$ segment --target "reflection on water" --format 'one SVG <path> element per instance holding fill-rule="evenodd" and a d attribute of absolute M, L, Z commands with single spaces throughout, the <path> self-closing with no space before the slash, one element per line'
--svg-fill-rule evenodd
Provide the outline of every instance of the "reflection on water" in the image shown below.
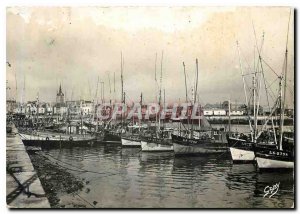
<path fill-rule="evenodd" d="M 102 144 L 96 147 L 55 150 L 45 151 L 61 161 L 91 172 L 82 172 L 70 171 L 75 175 L 85 180 L 85 188 L 77 195 L 60 195 L 61 203 L 67 207 L 71 204 L 84 204 L 88 207 L 110 207 L 171 208 L 181 207 L 190 208 L 220 208 L 225 207 L 229 208 L 274 207 L 291 207 L 294 199 L 293 188 L 293 173 L 258 173 L 253 164 L 232 165 L 229 155 L 197 157 L 175 157 L 172 152 L 154 153 L 147 153 L 141 152 L 140 148 L 123 148 L 119 145 Z M 271 186 L 280 182 L 279 190 L 272 198 L 264 197 L 264 190 L 266 186 Z"/>

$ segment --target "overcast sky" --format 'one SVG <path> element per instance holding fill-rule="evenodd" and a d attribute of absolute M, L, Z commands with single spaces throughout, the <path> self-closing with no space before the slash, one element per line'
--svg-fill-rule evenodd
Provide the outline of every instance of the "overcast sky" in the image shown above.
<path fill-rule="evenodd" d="M 17 100 L 34 100 L 38 94 L 41 101 L 54 101 L 60 82 L 67 99 L 94 99 L 96 91 L 97 78 L 104 82 L 104 91 L 106 100 L 110 97 L 109 78 L 111 85 L 111 97 L 113 98 L 114 73 L 115 79 L 116 98 L 120 99 L 120 90 L 121 50 L 124 57 L 124 89 L 128 97 L 125 99 L 138 101 L 142 91 L 146 103 L 154 101 L 156 92 L 155 81 L 155 59 L 157 54 L 156 73 L 160 77 L 161 57 L 163 51 L 162 69 L 163 73 L 162 86 L 166 92 L 166 101 L 171 102 L 185 99 L 185 91 L 183 67 L 182 62 L 185 61 L 189 94 L 194 83 L 196 66 L 195 61 L 198 57 L 199 73 L 199 80 L 198 91 L 201 103 L 216 103 L 230 99 L 234 102 L 244 102 L 245 98 L 236 41 L 239 42 L 242 66 L 245 73 L 254 68 L 254 63 L 258 58 L 256 44 L 261 47 L 263 31 L 264 39 L 261 54 L 263 59 L 277 74 L 281 74 L 284 58 L 290 9 L 284 7 L 220 8 L 212 7 L 106 7 L 42 8 L 38 7 L 30 8 L 7 8 L 7 28 L 6 37 L 7 77 L 9 88 L 9 96 L 15 96 L 17 82 Z M 288 40 L 288 86 L 287 95 L 289 104 L 293 104 L 294 70 L 293 52 L 294 42 L 294 22 L 292 10 Z M 270 85 L 276 78 L 275 74 L 265 63 L 263 67 L 267 81 Z M 269 87 L 275 92 L 278 87 L 276 82 Z M 262 94 L 262 104 L 266 104 L 266 98 Z M 253 25 L 256 33 L 256 39 L 254 34 Z"/>

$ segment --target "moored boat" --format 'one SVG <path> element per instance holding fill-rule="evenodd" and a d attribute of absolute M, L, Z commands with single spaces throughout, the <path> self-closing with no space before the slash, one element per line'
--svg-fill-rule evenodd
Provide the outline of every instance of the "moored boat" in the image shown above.
<path fill-rule="evenodd" d="M 103 142 L 110 143 L 122 144 L 121 143 L 121 133 L 117 131 L 111 130 L 105 130 L 104 133 Z"/>
<path fill-rule="evenodd" d="M 133 135 L 131 136 L 121 137 L 122 145 L 124 147 L 141 147 L 141 140 L 139 136 Z"/>
<path fill-rule="evenodd" d="M 217 140 L 210 138 L 190 138 L 177 135 L 172 135 L 172 140 L 174 148 L 174 151 L 175 155 L 195 155 L 212 154 L 223 153 L 228 151 L 227 143 L 219 140 Z"/>
<path fill-rule="evenodd" d="M 25 146 L 32 146 L 46 148 L 55 148 L 66 147 L 79 146 L 83 146 L 92 145 L 94 141 L 97 138 L 87 135 L 63 134 L 59 133 L 43 132 L 36 132 L 32 133 L 19 133 L 20 136 L 22 141 Z"/>
<path fill-rule="evenodd" d="M 227 135 L 227 140 L 230 151 L 231 156 L 234 163 L 254 163 L 255 161 L 254 146 L 255 145 L 253 141 L 251 141 L 251 139 L 244 135 L 242 135 L 238 137 L 231 137 Z M 257 143 L 260 147 L 265 148 L 275 148 L 276 144 L 272 141 L 266 140 L 259 140 L 261 141 L 257 141 Z"/>
<path fill-rule="evenodd" d="M 254 146 L 255 159 L 256 159 L 258 169 L 261 171 L 266 170 L 293 170 L 294 168 L 294 141 L 292 137 L 295 134 L 292 132 L 284 132 L 283 135 L 282 147 L 280 150 L 278 147 L 272 148 L 268 148 L 262 147 L 258 145 Z"/>
<path fill-rule="evenodd" d="M 143 152 L 173 152 L 174 150 L 173 146 L 170 140 L 166 139 L 163 139 L 154 137 L 150 137 L 146 138 L 143 138 L 141 141 L 141 147 Z"/>

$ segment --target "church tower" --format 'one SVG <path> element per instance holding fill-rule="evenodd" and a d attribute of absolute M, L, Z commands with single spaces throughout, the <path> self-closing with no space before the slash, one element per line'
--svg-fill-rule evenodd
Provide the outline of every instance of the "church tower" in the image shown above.
<path fill-rule="evenodd" d="M 59 89 L 59 90 L 57 94 L 56 101 L 56 103 L 60 103 L 60 104 L 64 103 L 64 92 L 63 94 L 61 87 L 61 83 Z"/>

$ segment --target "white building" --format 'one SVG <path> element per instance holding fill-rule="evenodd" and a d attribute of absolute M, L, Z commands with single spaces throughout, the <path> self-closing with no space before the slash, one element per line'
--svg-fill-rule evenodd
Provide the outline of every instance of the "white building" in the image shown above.
<path fill-rule="evenodd" d="M 205 109 L 207 110 L 203 110 L 204 117 L 205 116 L 225 116 L 226 114 L 226 110 L 224 109 Z"/>
<path fill-rule="evenodd" d="M 212 116 L 213 114 L 213 110 L 204 110 L 203 112 L 204 116 Z"/>
<path fill-rule="evenodd" d="M 234 110 L 230 112 L 230 115 L 235 116 L 242 116 L 244 112 L 241 110 Z"/>
<path fill-rule="evenodd" d="M 226 114 L 226 110 L 222 109 L 216 109 L 218 110 L 213 110 L 213 115 L 218 116 L 225 116 Z"/>
<path fill-rule="evenodd" d="M 80 103 L 80 109 L 83 115 L 88 115 L 93 113 L 93 111 L 94 105 L 92 101 L 84 101 L 83 99 Z"/>

